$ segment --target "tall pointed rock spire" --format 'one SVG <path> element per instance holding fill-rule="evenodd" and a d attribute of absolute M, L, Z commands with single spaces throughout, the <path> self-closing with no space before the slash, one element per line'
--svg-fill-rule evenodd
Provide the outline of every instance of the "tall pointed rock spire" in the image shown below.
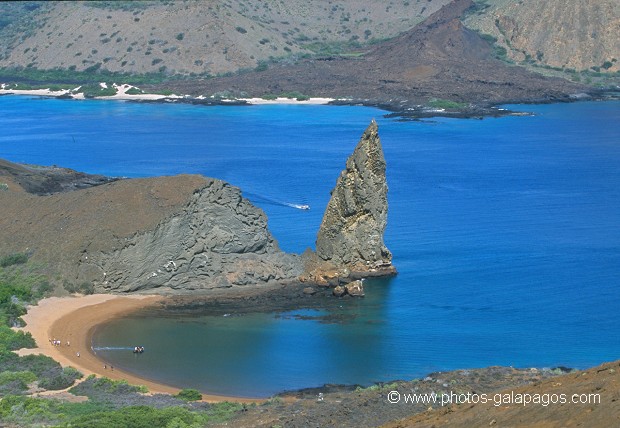
<path fill-rule="evenodd" d="M 388 188 L 386 178 L 386 164 L 376 122 L 372 120 L 351 156 L 346 160 L 346 167 L 341 173 L 333 190 L 318 233 L 316 244 L 316 254 L 322 260 L 340 268 L 345 268 L 350 272 L 364 277 L 365 273 L 374 274 L 391 274 L 395 272 L 391 264 L 392 255 L 384 244 L 383 235 L 386 227 L 388 206 L 387 199 Z"/>

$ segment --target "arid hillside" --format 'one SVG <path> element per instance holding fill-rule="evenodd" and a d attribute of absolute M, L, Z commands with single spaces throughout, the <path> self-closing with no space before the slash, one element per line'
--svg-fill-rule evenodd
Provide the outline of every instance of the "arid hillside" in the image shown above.
<path fill-rule="evenodd" d="M 36 69 L 94 70 L 103 69 L 115 72 L 216 75 L 260 67 L 273 60 L 295 61 L 305 55 L 350 53 L 405 32 L 451 1 L 447 0 L 390 0 L 383 2 L 360 0 L 328 1 L 314 0 L 283 0 L 269 1 L 249 0 L 197 1 L 189 0 L 169 1 L 0 2 L 0 67 L 26 67 Z M 466 26 L 496 39 L 497 54 L 517 63 L 579 71 L 586 70 L 608 74 L 620 71 L 620 3 L 613 0 L 549 0 L 477 0 L 464 21 Z"/>
<path fill-rule="evenodd" d="M 528 71 L 522 67 L 509 65 L 495 58 L 493 46 L 476 32 L 465 27 L 460 19 L 473 4 L 472 0 L 454 0 L 408 31 L 390 40 L 369 48 L 362 55 L 355 57 L 329 56 L 321 58 L 303 60 L 295 64 L 274 64 L 264 70 L 217 78 L 180 81 L 169 84 L 176 92 L 198 96 L 219 93 L 260 96 L 298 91 L 308 95 L 352 100 L 364 104 L 378 104 L 396 111 L 411 111 L 420 105 L 443 106 L 441 100 L 450 100 L 446 105 L 467 108 L 469 104 L 484 106 L 517 100 L 538 102 L 570 100 L 574 95 L 589 89 L 562 79 L 550 79 Z M 148 90 L 158 90 L 156 86 Z"/>
<path fill-rule="evenodd" d="M 514 61 L 579 71 L 586 70 L 605 72 L 615 72 L 620 70 L 620 2 L 613 0 L 582 1 L 576 0 L 524 0 L 520 1 L 502 0 L 486 0 L 477 2 L 479 11 L 470 15 L 465 21 L 466 25 L 483 33 L 491 35 L 497 39 L 497 45 L 506 50 L 506 57 Z"/>
<path fill-rule="evenodd" d="M 360 0 L 331 1 L 311 0 L 261 1 L 257 0 L 187 1 L 97 1 L 75 2 L 0 2 L 0 14 L 8 17 L 0 20 L 0 67 L 28 67 L 40 69 L 60 68 L 81 71 L 101 68 L 116 72 L 141 73 L 158 72 L 187 74 L 191 73 L 215 75 L 254 67 L 271 58 L 290 57 L 306 54 L 339 52 L 378 40 L 393 37 L 410 28 L 446 4 L 450 0 L 372 2 Z"/>

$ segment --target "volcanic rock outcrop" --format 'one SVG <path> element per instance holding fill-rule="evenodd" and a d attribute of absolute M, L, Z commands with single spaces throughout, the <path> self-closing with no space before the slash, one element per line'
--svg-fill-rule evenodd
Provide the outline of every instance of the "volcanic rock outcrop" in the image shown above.
<path fill-rule="evenodd" d="M 192 195 L 187 204 L 182 210 L 158 224 L 155 229 L 130 238 L 120 250 L 109 253 L 102 253 L 81 264 L 82 272 L 99 272 L 98 289 L 109 291 L 134 291 L 145 288 L 167 287 L 186 290 L 249 285 L 295 279 L 301 272 L 301 265 L 297 256 L 280 251 L 275 240 L 267 228 L 267 218 L 264 212 L 242 197 L 240 190 L 220 180 L 206 178 L 206 184 Z"/>
<path fill-rule="evenodd" d="M 60 193 L 38 195 L 40 186 L 33 186 L 29 170 L 8 162 L 0 163 L 0 172 L 7 183 L 0 193 L 0 255 L 23 251 L 46 266 L 51 280 L 82 288 L 84 284 L 98 292 L 181 291 L 300 281 L 318 283 L 392 274 L 391 255 L 382 241 L 387 219 L 387 190 L 384 159 L 374 120 L 366 131 L 339 178 L 324 216 L 317 240 L 317 250 L 302 256 L 282 252 L 268 229 L 266 214 L 243 197 L 240 190 L 221 180 L 194 175 L 112 181 L 94 180 L 73 174 L 63 179 L 63 186 L 49 187 L 48 192 L 60 189 Z M 40 169 L 35 181 L 47 183 L 48 176 L 56 177 L 59 171 Z M 92 187 L 69 191 L 87 185 Z"/>
<path fill-rule="evenodd" d="M 73 285 L 92 284 L 96 292 L 131 292 L 141 290 L 191 290 L 265 283 L 272 281 L 284 282 L 296 279 L 303 269 L 300 257 L 282 252 L 267 228 L 266 214 L 242 196 L 240 190 L 220 180 L 194 175 L 122 180 L 85 189 L 45 196 L 38 196 L 17 188 L 17 184 L 10 184 L 8 190 L 0 191 L 0 253 L 25 252 L 46 266 L 51 280 Z"/>
<path fill-rule="evenodd" d="M 386 178 L 386 165 L 376 123 L 374 119 L 363 134 L 353 153 L 346 161 L 346 167 L 341 173 L 333 190 L 317 236 L 316 247 L 316 259 L 307 264 L 307 269 L 316 280 L 318 276 L 326 277 L 325 272 L 335 271 L 337 277 L 352 278 L 368 276 L 376 276 L 394 274 L 395 270 L 391 263 L 392 255 L 383 242 L 383 236 L 387 223 L 387 198 L 388 188 Z"/>

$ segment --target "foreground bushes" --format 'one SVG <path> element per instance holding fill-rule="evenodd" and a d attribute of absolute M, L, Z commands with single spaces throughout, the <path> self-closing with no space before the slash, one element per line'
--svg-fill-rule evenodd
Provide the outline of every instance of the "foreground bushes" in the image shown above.
<path fill-rule="evenodd" d="M 82 377 L 81 373 L 70 367 L 62 368 L 59 363 L 46 356 L 38 355 L 19 356 L 11 351 L 26 347 L 34 347 L 35 343 L 31 335 L 12 330 L 9 326 L 18 323 L 19 317 L 25 313 L 25 304 L 33 303 L 49 291 L 49 284 L 27 260 L 21 264 L 22 257 L 5 258 L 7 266 L 0 268 L 0 426 L 23 426 L 106 427 L 167 428 L 202 427 L 208 424 L 225 422 L 233 417 L 243 405 L 229 403 L 211 404 L 199 402 L 190 404 L 189 400 L 200 399 L 200 392 L 193 390 L 185 390 L 177 397 L 165 394 L 143 395 L 147 388 L 130 385 L 126 382 L 92 376 L 69 391 L 75 394 L 89 397 L 87 402 L 71 403 L 49 398 L 35 398 L 24 396 L 34 381 L 42 388 L 49 390 L 64 389 L 74 384 L 75 380 Z"/>
<path fill-rule="evenodd" d="M 183 389 L 175 396 L 182 400 L 187 401 L 198 401 L 202 399 L 202 395 L 198 390 L 192 389 Z"/>
<path fill-rule="evenodd" d="M 81 378 L 82 374 L 75 369 L 70 367 L 62 368 L 60 364 L 51 358 L 43 355 L 30 355 L 21 357 L 10 351 L 9 350 L 0 351 L 0 369 L 7 378 L 11 377 L 7 373 L 30 373 L 35 377 L 27 382 L 38 381 L 39 387 L 49 390 L 58 390 L 67 388 L 74 384 L 75 380 Z M 13 388 L 0 388 L 0 396 L 11 394 L 18 394 L 25 391 L 28 388 L 17 388 L 18 384 Z"/>
<path fill-rule="evenodd" d="M 28 257 L 26 254 L 22 253 L 14 253 L 0 258 L 0 267 L 3 267 L 2 268 L 17 264 L 23 264 L 27 262 L 28 261 Z"/>
<path fill-rule="evenodd" d="M 201 410 L 178 406 L 162 408 L 156 408 L 149 406 L 128 406 L 117 409 L 111 408 L 108 404 L 91 400 L 81 403 L 68 403 L 50 399 L 37 399 L 28 397 L 11 395 L 0 401 L 0 421 L 21 426 L 40 424 L 68 427 L 95 428 L 123 427 L 128 428 L 151 428 L 164 427 L 168 428 L 195 427 L 202 427 L 206 425 L 221 423 L 231 419 L 242 406 L 234 403 L 205 404 L 205 409 Z"/>

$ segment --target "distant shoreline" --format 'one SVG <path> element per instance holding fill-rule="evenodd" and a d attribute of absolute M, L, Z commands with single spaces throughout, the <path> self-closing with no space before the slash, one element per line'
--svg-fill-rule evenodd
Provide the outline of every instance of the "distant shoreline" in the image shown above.
<path fill-rule="evenodd" d="M 279 97 L 272 99 L 266 99 L 257 97 L 228 99 L 224 98 L 197 97 L 189 96 L 153 94 L 126 94 L 127 88 L 112 96 L 85 97 L 83 93 L 74 93 L 69 90 L 55 91 L 48 89 L 40 89 L 22 90 L 4 89 L 5 84 L 0 84 L 0 96 L 8 95 L 33 96 L 74 100 L 112 100 L 143 103 L 178 103 L 207 106 L 251 106 L 274 105 L 326 105 L 349 106 L 361 106 L 381 109 L 386 111 L 385 117 L 406 120 L 416 120 L 437 117 L 470 118 L 498 117 L 513 115 L 528 115 L 523 113 L 510 111 L 493 106 L 488 107 L 472 106 L 457 110 L 424 106 L 419 106 L 403 110 L 399 106 L 377 100 L 345 99 L 339 99 L 320 97 L 301 99 Z M 121 88 L 128 85 L 121 85 L 116 88 Z"/>
<path fill-rule="evenodd" d="M 71 90 L 67 89 L 58 91 L 53 91 L 49 89 L 31 89 L 27 90 L 11 89 L 6 89 L 7 83 L 0 83 L 0 96 L 9 95 L 34 96 L 75 100 L 113 100 L 143 103 L 177 103 L 208 106 L 247 106 L 270 105 L 324 105 L 347 106 L 362 106 L 386 110 L 384 117 L 399 120 L 410 120 L 414 121 L 438 117 L 469 119 L 481 119 L 489 117 L 520 116 L 527 116 L 531 113 L 508 110 L 499 106 L 507 104 L 545 104 L 567 102 L 617 100 L 620 95 L 612 92 L 602 93 L 597 96 L 590 94 L 576 94 L 564 100 L 541 99 L 537 101 L 527 100 L 507 100 L 499 104 L 479 105 L 470 103 L 458 108 L 437 106 L 419 105 L 407 107 L 398 102 L 390 100 L 345 98 L 312 97 L 300 99 L 283 97 L 269 98 L 252 97 L 242 98 L 221 98 L 198 96 L 170 94 L 142 93 L 138 94 L 128 93 L 134 86 L 126 84 L 119 85 L 114 84 L 117 94 L 109 96 L 87 96 L 83 93 L 77 91 L 79 86 Z"/>

